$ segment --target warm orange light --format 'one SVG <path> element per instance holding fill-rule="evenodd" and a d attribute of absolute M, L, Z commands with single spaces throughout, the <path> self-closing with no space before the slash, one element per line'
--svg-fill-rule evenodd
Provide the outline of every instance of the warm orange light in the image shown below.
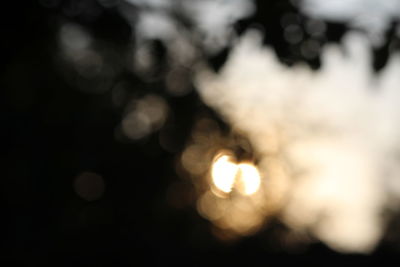
<path fill-rule="evenodd" d="M 240 192 L 245 195 L 251 195 L 257 192 L 260 186 L 261 182 L 260 175 L 258 169 L 253 164 L 249 163 L 242 163 L 238 165 L 239 173 L 239 178 L 240 186 L 238 187 L 239 191 Z"/>
<path fill-rule="evenodd" d="M 234 184 L 238 169 L 238 165 L 233 162 L 230 156 L 226 155 L 222 155 L 216 159 L 212 166 L 211 173 L 212 180 L 215 186 L 220 190 L 226 193 L 230 193 Z"/>

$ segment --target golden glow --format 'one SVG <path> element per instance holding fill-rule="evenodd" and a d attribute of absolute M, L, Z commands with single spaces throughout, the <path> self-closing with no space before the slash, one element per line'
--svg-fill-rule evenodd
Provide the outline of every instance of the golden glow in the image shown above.
<path fill-rule="evenodd" d="M 260 186 L 261 181 L 259 172 L 257 168 L 253 164 L 249 163 L 242 163 L 238 165 L 238 167 L 240 175 L 239 177 L 240 185 L 238 188 L 240 193 L 244 194 L 245 195 L 251 195 L 257 192 Z"/>
<path fill-rule="evenodd" d="M 349 56 L 344 57 L 339 47 L 324 48 L 321 54 L 323 66 L 317 73 L 303 66 L 288 68 L 280 63 L 271 49 L 262 45 L 262 35 L 255 31 L 249 31 L 238 43 L 222 69 L 216 74 L 207 68 L 197 76 L 197 87 L 203 100 L 222 115 L 239 132 L 243 133 L 256 150 L 260 174 L 269 178 L 263 180 L 257 193 L 245 196 L 247 180 L 240 167 L 234 187 L 240 194 L 230 194 L 231 208 L 214 225 L 242 234 L 246 227 L 242 225 L 251 220 L 251 225 L 258 226 L 267 217 L 276 216 L 295 233 L 304 233 L 323 242 L 336 251 L 351 253 L 367 253 L 372 251 L 384 235 L 386 219 L 381 212 L 399 206 L 400 192 L 400 182 L 391 187 L 392 179 L 399 181 L 398 159 L 393 156 L 393 147 L 397 145 L 400 128 L 398 121 L 400 114 L 396 100 L 400 96 L 398 88 L 400 63 L 399 58 L 394 58 L 380 76 L 374 76 L 370 66 L 370 53 L 368 44 L 362 36 L 354 33 L 343 38 L 343 44 Z M 343 86 L 343 80 L 349 81 Z"/>
<path fill-rule="evenodd" d="M 213 164 L 211 172 L 212 180 L 215 186 L 220 190 L 226 193 L 230 193 L 234 184 L 238 169 L 238 166 L 232 160 L 230 156 L 226 155 L 221 155 L 223 156 L 218 157 Z"/>
<path fill-rule="evenodd" d="M 225 193 L 230 193 L 234 187 L 236 189 L 243 195 L 251 195 L 255 193 L 259 190 L 261 182 L 260 174 L 257 168 L 254 164 L 250 163 L 242 163 L 238 164 L 233 161 L 232 157 L 226 154 L 220 154 L 216 159 L 212 166 L 211 173 L 213 184 L 221 191 Z"/>

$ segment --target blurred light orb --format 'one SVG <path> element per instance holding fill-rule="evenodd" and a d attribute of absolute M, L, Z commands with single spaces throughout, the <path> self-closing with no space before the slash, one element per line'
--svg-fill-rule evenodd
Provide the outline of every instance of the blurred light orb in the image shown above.
<path fill-rule="evenodd" d="M 314 19 L 311 19 L 307 21 L 305 26 L 306 32 L 312 36 L 322 36 L 326 31 L 326 25 L 323 21 Z"/>
<path fill-rule="evenodd" d="M 62 49 L 69 54 L 78 53 L 84 49 L 88 48 L 92 44 L 92 39 L 88 32 L 80 25 L 71 23 L 66 23 L 68 24 L 63 25 L 60 31 L 60 38 Z"/>
<path fill-rule="evenodd" d="M 105 188 L 105 184 L 103 178 L 99 175 L 93 172 L 82 172 L 75 178 L 74 185 L 74 192 L 82 198 L 88 201 L 93 201 L 99 199 L 104 193 Z"/>
<path fill-rule="evenodd" d="M 211 173 L 213 184 L 220 190 L 226 193 L 230 193 L 232 189 L 235 182 L 236 177 L 238 169 L 238 164 L 234 163 L 232 157 L 224 154 L 217 156 L 217 157 L 212 166 Z"/>
<path fill-rule="evenodd" d="M 137 112 L 134 112 L 130 113 L 123 119 L 122 124 L 122 129 L 125 135 L 131 139 L 133 140 L 137 140 L 142 138 L 146 136 L 151 133 L 151 122 L 147 115 L 146 114 Z"/>
<path fill-rule="evenodd" d="M 242 195 L 247 196 L 251 195 L 257 192 L 260 187 L 261 181 L 260 173 L 255 165 L 249 162 L 243 163 L 236 163 L 233 157 L 228 154 L 223 153 L 219 153 L 216 158 L 212 165 L 211 170 L 211 175 L 213 184 L 215 185 L 217 189 L 225 193 L 230 193 L 233 188 L 237 189 Z"/>
<path fill-rule="evenodd" d="M 303 39 L 303 32 L 299 25 L 294 25 L 292 24 L 285 27 L 284 32 L 284 38 L 288 43 L 292 44 L 296 44 L 300 43 Z"/>
<path fill-rule="evenodd" d="M 239 176 L 240 186 L 238 186 L 238 191 L 244 195 L 251 195 L 255 193 L 259 190 L 261 182 L 260 174 L 257 168 L 253 164 L 249 163 L 242 163 L 238 165 Z"/>
<path fill-rule="evenodd" d="M 134 101 L 132 105 L 127 108 L 132 110 L 129 110 L 124 118 L 121 123 L 123 133 L 128 137 L 133 140 L 138 140 L 145 137 L 150 134 L 158 130 L 163 126 L 168 114 L 168 106 L 166 102 L 163 98 L 156 95 L 149 94 L 145 96 L 141 99 Z"/>

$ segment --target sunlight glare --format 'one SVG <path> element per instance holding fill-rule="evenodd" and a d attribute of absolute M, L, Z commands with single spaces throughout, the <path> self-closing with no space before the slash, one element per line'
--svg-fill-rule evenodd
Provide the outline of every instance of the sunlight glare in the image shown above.
<path fill-rule="evenodd" d="M 251 195 L 257 192 L 260 186 L 261 181 L 259 172 L 258 170 L 253 164 L 249 163 L 242 163 L 238 165 L 240 186 L 238 188 L 240 193 L 244 194 L 245 195 Z"/>
<path fill-rule="evenodd" d="M 230 156 L 226 155 L 221 155 L 223 156 L 218 157 L 213 164 L 211 172 L 212 180 L 215 186 L 220 190 L 226 193 L 231 192 L 237 173 L 238 169 L 238 165 L 233 162 Z"/>

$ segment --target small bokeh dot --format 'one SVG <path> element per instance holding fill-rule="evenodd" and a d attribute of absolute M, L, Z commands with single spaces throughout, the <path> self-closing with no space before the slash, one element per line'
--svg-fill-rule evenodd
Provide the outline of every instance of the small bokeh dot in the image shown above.
<path fill-rule="evenodd" d="M 103 193 L 104 193 L 105 185 L 103 178 L 99 175 L 93 172 L 82 172 L 75 178 L 74 185 L 74 190 L 77 195 L 78 195 L 82 198 L 88 201 L 93 201 L 98 199 L 102 197 Z"/>

